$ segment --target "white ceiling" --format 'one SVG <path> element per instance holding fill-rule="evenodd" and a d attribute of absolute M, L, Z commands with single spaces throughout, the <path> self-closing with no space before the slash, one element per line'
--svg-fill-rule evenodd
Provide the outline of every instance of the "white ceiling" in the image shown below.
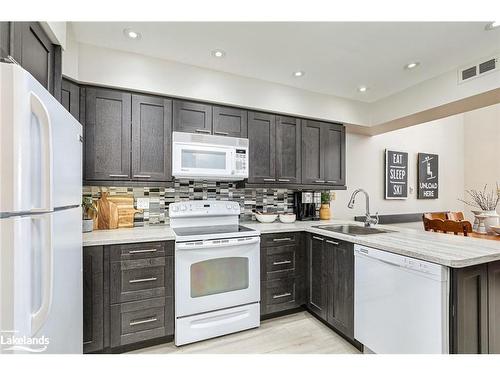
<path fill-rule="evenodd" d="M 77 41 L 89 44 L 137 53 L 197 66 L 283 84 L 321 93 L 370 102 L 386 97 L 457 67 L 500 51 L 500 28 L 485 32 L 486 22 L 442 22 L 432 23 L 346 22 L 314 23 L 310 22 L 260 23 L 182 22 L 72 22 L 73 33 Z M 141 40 L 132 40 L 125 37 L 123 32 L 124 28 L 130 28 L 142 34 Z M 221 59 L 211 57 L 211 51 L 215 49 L 223 49 L 227 55 Z M 417 60 L 422 64 L 412 71 L 404 69 L 404 64 Z M 298 79 L 291 74 L 297 70 L 303 70 L 306 74 Z M 369 90 L 363 94 L 356 90 L 361 85 L 369 86 Z"/>

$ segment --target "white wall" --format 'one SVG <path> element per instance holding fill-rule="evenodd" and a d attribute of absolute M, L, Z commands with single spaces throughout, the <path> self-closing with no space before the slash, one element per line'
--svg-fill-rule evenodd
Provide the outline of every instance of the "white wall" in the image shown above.
<path fill-rule="evenodd" d="M 468 112 L 464 114 L 465 150 L 465 189 L 482 189 L 486 183 L 489 190 L 496 188 L 496 183 L 500 183 L 500 104 L 491 106 Z M 469 207 L 465 208 L 469 218 L 471 218 L 470 209 Z"/>
<path fill-rule="evenodd" d="M 61 45 L 63 51 L 66 47 L 67 39 L 67 22 L 61 22 L 40 22 L 42 27 L 49 37 L 53 43 Z"/>
<path fill-rule="evenodd" d="M 68 43 L 68 47 L 63 56 L 63 74 L 85 83 L 106 85 L 178 97 L 183 97 L 257 109 L 354 124 L 368 124 L 368 104 L 360 102 L 308 91 L 270 82 L 235 75 L 126 52 L 79 43 Z"/>
<path fill-rule="evenodd" d="M 355 216 L 364 215 L 365 211 L 364 197 L 359 194 L 354 209 L 347 208 L 349 197 L 356 188 L 363 188 L 369 192 L 371 209 L 373 214 L 377 211 L 381 214 L 404 213 L 412 213 L 428 211 L 463 210 L 465 206 L 456 199 L 463 196 L 464 178 L 464 116 L 463 114 L 371 137 L 357 134 L 347 134 L 346 146 L 347 160 L 347 181 L 348 191 L 336 191 L 336 200 L 331 203 L 332 214 L 333 218 L 351 219 Z M 409 152 L 409 168 L 408 175 L 409 187 L 415 188 L 407 200 L 384 200 L 384 152 L 385 148 Z M 435 153 L 439 155 L 439 198 L 435 200 L 416 200 L 417 172 L 417 152 Z M 409 226 L 421 228 L 421 224 L 417 223 Z"/>

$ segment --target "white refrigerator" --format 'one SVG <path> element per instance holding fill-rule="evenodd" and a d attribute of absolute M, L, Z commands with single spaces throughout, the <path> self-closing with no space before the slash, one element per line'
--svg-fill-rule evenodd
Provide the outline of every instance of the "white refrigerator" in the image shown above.
<path fill-rule="evenodd" d="M 82 353 L 82 232 L 81 228 L 82 160 L 82 127 L 45 88 L 20 66 L 0 62 L 0 353 Z"/>

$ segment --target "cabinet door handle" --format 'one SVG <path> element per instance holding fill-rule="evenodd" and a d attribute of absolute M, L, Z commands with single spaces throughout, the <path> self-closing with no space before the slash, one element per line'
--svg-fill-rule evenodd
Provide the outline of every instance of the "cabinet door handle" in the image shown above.
<path fill-rule="evenodd" d="M 326 240 L 327 243 L 332 244 L 337 246 L 338 244 L 339 246 L 339 242 L 332 241 L 330 240 Z"/>
<path fill-rule="evenodd" d="M 217 135 L 227 136 L 230 134 L 226 132 L 220 132 L 216 131 L 216 132 L 213 133 Z"/>
<path fill-rule="evenodd" d="M 290 264 L 293 262 L 290 260 L 287 260 L 283 261 L 273 262 L 273 265 L 279 265 Z"/>
<path fill-rule="evenodd" d="M 293 239 L 289 237 L 285 237 L 287 238 L 275 238 L 274 237 L 273 242 L 288 241 L 290 241 Z"/>
<path fill-rule="evenodd" d="M 262 180 L 272 182 L 276 181 L 276 179 L 272 178 L 265 178 Z"/>
<path fill-rule="evenodd" d="M 312 238 L 317 240 L 324 241 L 324 238 L 319 237 L 315 236 L 312 237 Z"/>
<path fill-rule="evenodd" d="M 196 129 L 195 132 L 207 134 L 210 134 L 211 133 L 210 130 L 200 129 Z"/>
<path fill-rule="evenodd" d="M 125 174 L 110 174 L 109 177 L 112 178 L 128 178 L 129 176 Z"/>
<path fill-rule="evenodd" d="M 289 292 L 285 293 L 277 295 L 273 295 L 273 297 L 271 298 L 276 299 L 290 296 L 293 295 Z"/>
<path fill-rule="evenodd" d="M 158 280 L 157 279 L 157 277 L 152 277 L 148 278 L 138 279 L 129 280 L 129 282 L 130 284 L 139 283 L 154 281 Z"/>
<path fill-rule="evenodd" d="M 290 182 L 290 179 L 278 179 L 279 182 Z"/>
<path fill-rule="evenodd" d="M 331 183 L 337 183 L 337 180 L 329 180 L 326 182 Z"/>
<path fill-rule="evenodd" d="M 151 176 L 149 175 L 133 175 L 134 178 L 151 178 Z"/>
<path fill-rule="evenodd" d="M 149 318 L 141 320 L 131 321 L 130 320 L 129 326 L 133 326 L 143 324 L 154 322 L 158 320 L 159 319 L 155 317 L 151 317 Z"/>
<path fill-rule="evenodd" d="M 129 253 L 130 254 L 148 253 L 152 253 L 157 252 L 157 249 L 155 248 L 151 248 L 153 249 L 148 249 L 134 250 L 130 250 Z"/>
<path fill-rule="evenodd" d="M 313 182 L 318 183 L 325 183 L 325 180 L 316 180 Z"/>

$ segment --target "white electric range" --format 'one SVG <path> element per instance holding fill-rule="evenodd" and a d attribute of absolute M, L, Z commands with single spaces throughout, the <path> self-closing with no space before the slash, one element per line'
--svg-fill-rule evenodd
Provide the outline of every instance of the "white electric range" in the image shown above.
<path fill-rule="evenodd" d="M 187 201 L 169 204 L 170 224 L 176 235 L 175 254 L 175 342 L 177 346 L 260 326 L 260 232 L 243 226 L 239 225 L 240 206 L 237 202 L 223 201 Z"/>

